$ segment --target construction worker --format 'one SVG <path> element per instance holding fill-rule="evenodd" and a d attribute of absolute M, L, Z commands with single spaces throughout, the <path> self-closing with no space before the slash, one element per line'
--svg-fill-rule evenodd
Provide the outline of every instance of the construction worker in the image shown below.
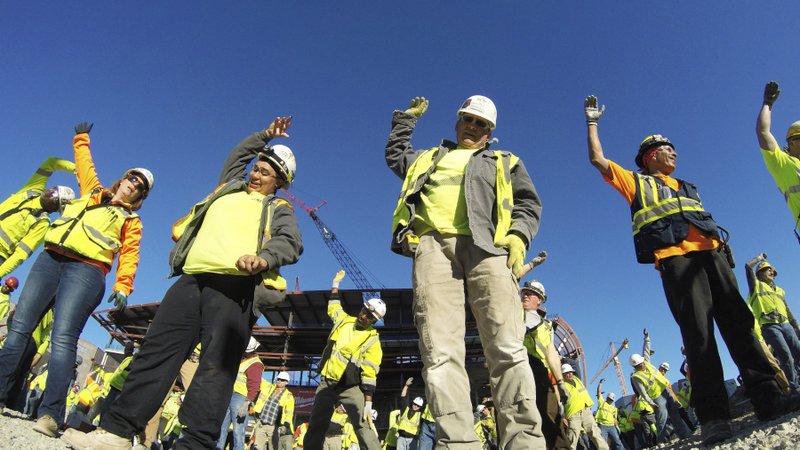
<path fill-rule="evenodd" d="M 618 419 L 618 410 L 614 405 L 615 393 L 611 392 L 606 395 L 604 400 L 603 395 L 602 388 L 603 378 L 598 384 L 596 393 L 598 406 L 594 416 L 604 441 L 609 442 L 609 447 L 613 450 L 626 450 L 620 438 L 620 423 Z"/>
<path fill-rule="evenodd" d="M 308 428 L 308 422 L 304 422 L 297 426 L 294 432 L 294 442 L 293 447 L 295 448 L 304 449 L 304 438 Z"/>
<path fill-rule="evenodd" d="M 693 372 L 693 403 L 702 427 L 702 443 L 709 445 L 731 437 L 728 397 L 724 385 L 723 373 L 714 335 L 713 322 L 717 324 L 734 361 L 739 369 L 759 420 L 770 420 L 800 408 L 800 395 L 783 396 L 775 380 L 774 373 L 754 333 L 752 315 L 740 295 L 731 266 L 733 259 L 727 244 L 723 244 L 717 224 L 704 208 L 694 185 L 670 176 L 676 168 L 677 155 L 673 144 L 662 135 L 649 135 L 641 142 L 635 161 L 642 173 L 629 171 L 605 158 L 599 137 L 598 124 L 605 108 L 599 108 L 596 96 L 588 96 L 584 103 L 588 134 L 589 159 L 608 183 L 620 193 L 631 206 L 634 240 L 638 262 L 655 264 L 660 273 L 669 307 L 680 328 L 688 360 Z"/>
<path fill-rule="evenodd" d="M 766 259 L 766 254 L 761 254 L 746 263 L 746 272 L 749 289 L 749 297 L 748 302 L 757 322 L 764 340 L 771 348 L 792 388 L 796 390 L 800 388 L 796 366 L 800 361 L 800 341 L 795 330 L 790 323 L 790 317 L 793 317 L 787 303 L 784 290 L 775 284 L 775 279 L 779 273 Z"/>
<path fill-rule="evenodd" d="M 417 449 L 417 438 L 419 434 L 419 429 L 421 421 L 421 410 L 424 405 L 424 401 L 422 397 L 415 397 L 412 402 L 411 405 L 405 408 L 398 418 L 397 431 L 398 434 L 396 446 L 397 450 L 413 450 Z M 401 396 L 401 404 L 405 404 L 406 395 L 405 395 L 408 384 L 408 380 Z M 413 380 L 411 377 L 409 380 Z"/>
<path fill-rule="evenodd" d="M 349 423 L 348 414 L 344 405 L 341 403 L 334 409 L 330 418 L 330 423 L 326 425 L 324 436 L 323 445 L 319 447 L 315 447 L 310 444 L 308 440 L 308 429 L 304 439 L 304 446 L 310 448 L 320 448 L 323 450 L 342 450 L 348 448 L 345 437 L 350 433 L 347 426 Z M 312 424 L 309 421 L 309 430 Z"/>
<path fill-rule="evenodd" d="M 455 128 L 456 142 L 444 140 L 439 147 L 414 152 L 410 141 L 416 122 L 427 110 L 429 101 L 421 97 L 414 98 L 407 110 L 394 112 L 385 157 L 388 167 L 404 181 L 393 217 L 391 249 L 395 252 L 413 258 L 414 320 L 421 338 L 419 342 L 427 397 L 437 424 L 437 445 L 477 445 L 465 361 L 465 301 L 475 316 L 488 368 L 493 398 L 500 407 L 497 411 L 500 447 L 541 447 L 545 445 L 538 411 L 535 406 L 535 386 L 522 343 L 524 331 L 522 322 L 509 326 L 507 321 L 522 314 L 515 277 L 522 274 L 526 251 L 538 229 L 541 213 L 541 202 L 522 161 L 510 152 L 490 149 L 490 139 L 497 124 L 497 109 L 489 98 L 477 94 L 468 98 L 457 111 Z"/>
<path fill-rule="evenodd" d="M 656 429 L 656 442 L 663 442 L 667 440 L 666 427 L 667 420 L 669 419 L 678 437 L 682 439 L 691 436 L 691 432 L 680 416 L 678 404 L 671 389 L 671 384 L 665 376 L 666 370 L 662 371 L 654 367 L 650 362 L 651 351 L 649 333 L 645 328 L 643 331 L 644 341 L 642 355 L 634 354 L 629 358 L 634 370 L 631 376 L 631 383 L 636 394 L 646 403 L 654 409 Z"/>
<path fill-rule="evenodd" d="M 20 297 L 6 344 L 0 353 L 0 404 L 4 404 L 7 387 L 19 374 L 17 368 L 30 335 L 46 310 L 52 306 L 55 310 L 49 370 L 49 378 L 34 430 L 50 437 L 56 437 L 64 416 L 65 402 L 77 350 L 78 338 L 91 313 L 101 301 L 105 291 L 105 277 L 117 260 L 116 280 L 109 301 L 113 301 L 118 308 L 124 307 L 127 297 L 133 292 L 133 283 L 138 263 L 142 224 L 136 211 L 140 208 L 153 185 L 153 175 L 146 169 L 138 168 L 130 169 L 108 189 L 100 184 L 90 152 L 89 135 L 92 125 L 84 122 L 76 125 L 73 145 L 81 197 L 65 207 L 61 217 L 52 223 L 45 234 L 45 251 L 39 255 L 31 269 Z"/>
<path fill-rule="evenodd" d="M 241 361 L 233 388 L 233 393 L 229 401 L 229 406 L 221 426 L 219 438 L 216 445 L 217 450 L 223 450 L 226 444 L 229 426 L 233 427 L 232 435 L 233 439 L 233 445 L 232 450 L 244 450 L 245 442 L 245 429 L 247 425 L 250 409 L 257 399 L 261 383 L 264 366 L 256 351 L 260 344 L 255 338 L 251 336 Z"/>
<path fill-rule="evenodd" d="M 390 411 L 389 415 L 389 419 L 388 428 L 384 439 L 383 450 L 394 450 L 396 449 L 398 434 L 398 427 L 399 417 L 402 412 L 399 409 Z"/>
<path fill-rule="evenodd" d="M 426 403 L 422 412 L 420 426 L 420 432 L 418 438 L 417 450 L 432 450 L 435 444 L 436 426 L 435 419 L 432 414 L 428 403 Z"/>
<path fill-rule="evenodd" d="M 293 443 L 293 418 L 295 406 L 295 399 L 288 387 L 290 379 L 288 372 L 282 371 L 277 374 L 275 385 L 262 379 L 258 397 L 254 410 L 259 419 L 254 431 L 255 446 L 260 450 L 291 450 Z"/>
<path fill-rule="evenodd" d="M 41 245 L 50 224 L 49 214 L 60 211 L 75 197 L 74 191 L 66 186 L 58 186 L 45 190 L 45 186 L 54 171 L 74 172 L 76 166 L 73 162 L 58 158 L 50 157 L 44 161 L 21 189 L 0 203 L 0 279 L 5 277 L 26 260 Z"/>
<path fill-rule="evenodd" d="M 772 80 L 765 85 L 763 100 L 756 124 L 756 133 L 763 158 L 766 166 L 782 194 L 792 214 L 794 225 L 794 233 L 800 242 L 800 194 L 800 153 L 800 120 L 792 123 L 786 133 L 786 146 L 782 150 L 771 131 L 771 122 L 772 108 L 780 93 L 779 84 Z"/>
<path fill-rule="evenodd" d="M 252 304 L 260 289 L 279 289 L 279 267 L 297 262 L 302 251 L 302 242 L 293 209 L 288 202 L 274 195 L 280 187 L 288 187 L 294 179 L 296 166 L 294 156 L 288 147 L 268 144 L 272 139 L 287 136 L 292 117 L 278 117 L 265 129 L 246 138 L 232 150 L 223 168 L 219 185 L 214 192 L 192 208 L 191 213 L 172 228 L 176 242 L 170 262 L 173 275 L 180 275 L 163 299 L 133 362 L 123 390 L 109 412 L 102 416 L 99 429 L 89 434 L 66 432 L 63 439 L 76 448 L 91 448 L 102 445 L 127 445 L 133 435 L 140 431 L 158 409 L 187 357 L 199 340 L 202 346 L 198 367 L 179 412 L 179 421 L 185 428 L 175 448 L 212 448 L 217 441 L 241 360 L 256 319 Z M 246 168 L 252 162 L 248 179 Z"/>
<path fill-rule="evenodd" d="M 624 443 L 624 448 L 628 450 L 637 450 L 636 440 L 633 421 L 631 417 L 632 413 L 631 409 L 627 406 L 622 408 L 618 409 L 618 428 L 621 439 Z"/>
<path fill-rule="evenodd" d="M 632 401 L 630 419 L 634 426 L 635 437 L 640 447 L 649 447 L 655 445 L 657 433 L 655 414 L 655 408 L 652 404 L 647 402 L 642 396 L 637 395 L 635 389 L 632 397 Z M 633 388 L 633 378 L 631 378 L 631 383 Z"/>
<path fill-rule="evenodd" d="M 108 391 L 106 395 L 99 413 L 101 415 L 108 411 L 113 403 L 122 391 L 125 382 L 129 373 L 129 366 L 133 359 L 134 355 L 135 346 L 133 342 L 128 342 L 125 346 L 122 360 L 110 377 L 107 386 Z"/>
<path fill-rule="evenodd" d="M 53 326 L 53 320 L 54 316 L 52 308 L 48 308 L 35 328 L 32 332 L 31 337 L 23 351 L 23 355 L 21 359 L 21 375 L 16 378 L 16 382 L 12 385 L 8 385 L 7 400 L 7 405 L 21 412 L 25 409 L 25 399 L 26 389 L 30 375 L 35 367 L 48 350 L 50 345 L 50 336 Z M 14 311 L 9 317 L 9 321 L 13 321 Z M 5 341 L 0 342 L 0 348 L 4 345 Z M 44 389 L 44 384 L 42 384 L 42 392 Z M 7 280 L 14 278 L 10 277 Z"/>
<path fill-rule="evenodd" d="M 690 404 L 691 394 L 691 383 L 686 379 L 678 382 L 679 389 L 676 395 L 681 408 L 681 415 L 689 428 L 694 432 L 697 426 L 697 419 L 693 409 Z"/>
<path fill-rule="evenodd" d="M 19 284 L 18 279 L 12 276 L 5 279 L 5 280 L 0 287 L 0 321 L 6 321 L 11 306 L 10 295 L 12 293 L 18 288 Z"/>
<path fill-rule="evenodd" d="M 386 311 L 386 305 L 381 299 L 375 298 L 365 301 L 357 316 L 351 316 L 343 310 L 339 297 L 339 284 L 346 274 L 340 270 L 334 277 L 327 309 L 328 315 L 333 322 L 333 326 L 319 364 L 320 382 L 316 392 L 308 430 L 305 437 L 305 446 L 314 449 L 321 448 L 332 412 L 336 405 L 342 404 L 352 425 L 360 447 L 364 450 L 377 450 L 380 446 L 377 437 L 370 429 L 368 423 L 371 419 L 373 395 L 383 354 L 377 330 L 373 327 L 376 322 L 384 318 Z"/>
<path fill-rule="evenodd" d="M 561 357 L 555 347 L 554 342 L 554 330 L 552 322 L 545 318 L 546 314 L 544 304 L 547 300 L 545 288 L 542 283 L 536 280 L 532 280 L 524 283 L 520 288 L 521 302 L 524 313 L 526 332 L 523 343 L 528 353 L 528 360 L 533 373 L 536 385 L 536 405 L 542 419 L 542 431 L 548 448 L 563 448 L 569 445 L 568 438 L 565 434 L 562 422 L 564 412 L 561 400 L 561 392 L 565 392 L 564 378 L 561 372 Z"/>
<path fill-rule="evenodd" d="M 565 379 L 564 385 L 567 393 L 566 397 L 565 410 L 564 416 L 568 423 L 568 428 L 567 433 L 569 441 L 569 448 L 575 450 L 579 441 L 582 428 L 593 445 L 599 450 L 608 450 L 608 446 L 600 431 L 592 413 L 590 408 L 595 405 L 580 379 L 575 375 L 574 370 L 570 364 L 564 363 L 560 369 Z"/>

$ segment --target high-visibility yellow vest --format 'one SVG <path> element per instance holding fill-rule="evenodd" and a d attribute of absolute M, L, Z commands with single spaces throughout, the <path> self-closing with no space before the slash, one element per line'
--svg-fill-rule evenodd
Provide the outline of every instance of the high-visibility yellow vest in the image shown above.
<path fill-rule="evenodd" d="M 755 281 L 755 287 L 749 299 L 749 303 L 754 314 L 760 326 L 771 324 L 779 324 L 788 322 L 788 314 L 785 299 L 785 291 L 777 285 L 773 286 L 757 279 Z"/>
<path fill-rule="evenodd" d="M 393 235 L 392 250 L 397 253 L 412 257 L 413 253 L 403 249 L 403 242 L 411 242 L 417 239 L 412 229 L 413 221 L 411 205 L 414 205 L 416 195 L 422 190 L 430 174 L 435 168 L 435 163 L 444 156 L 442 152 L 448 152 L 445 147 L 437 147 L 425 151 L 414 161 L 407 171 L 393 216 L 392 231 Z M 510 171 L 518 162 L 519 158 L 508 152 L 497 150 L 492 150 L 497 160 L 495 185 L 497 220 L 494 238 L 495 245 L 506 236 L 511 227 L 511 215 L 514 203 Z"/>
<path fill-rule="evenodd" d="M 623 433 L 634 430 L 634 425 L 631 420 L 630 413 L 627 409 L 623 409 L 618 411 L 619 412 L 618 416 L 618 420 L 619 432 Z"/>
<path fill-rule="evenodd" d="M 38 387 L 42 391 L 44 391 L 46 387 L 46 381 L 48 374 L 48 370 L 44 370 L 41 374 L 37 375 L 32 381 L 30 385 L 30 391 Z"/>
<path fill-rule="evenodd" d="M 389 415 L 389 424 L 386 435 L 384 441 L 384 450 L 387 446 L 391 447 L 395 447 L 397 443 L 398 418 L 401 412 L 400 410 L 392 410 Z"/>
<path fill-rule="evenodd" d="M 565 414 L 566 418 L 569 418 L 583 409 L 592 407 L 594 403 L 580 379 L 576 376 L 572 376 L 572 382 L 565 380 L 564 385 L 568 391 L 569 395 L 565 408 Z"/>
<path fill-rule="evenodd" d="M 353 363 L 360 368 L 362 384 L 375 386 L 382 356 L 378 332 L 371 326 L 363 330 L 357 329 L 355 325 L 356 318 L 347 314 L 342 308 L 339 302 L 331 301 L 328 307 L 328 313 L 335 324 L 328 338 L 328 346 L 325 350 L 329 355 L 323 364 L 319 372 L 322 376 L 332 380 L 338 380 L 342 377 L 349 362 Z M 373 346 L 377 346 L 377 351 L 369 351 Z"/>
<path fill-rule="evenodd" d="M 108 383 L 109 387 L 121 391 L 129 373 L 128 367 L 132 360 L 134 356 L 128 356 L 123 360 L 112 375 Z"/>
<path fill-rule="evenodd" d="M 667 387 L 670 384 L 666 377 L 651 364 L 648 362 L 644 362 L 645 367 L 644 370 L 634 372 L 631 376 L 641 380 L 646 388 L 647 395 L 652 399 L 659 397 Z"/>
<path fill-rule="evenodd" d="M 248 393 L 247 388 L 247 380 L 245 372 L 248 368 L 257 363 L 261 363 L 260 357 L 258 355 L 254 355 L 246 359 L 241 362 L 234 385 L 234 392 L 243 396 L 246 397 Z"/>
<path fill-rule="evenodd" d="M 398 431 L 403 431 L 411 435 L 417 435 L 419 431 L 419 427 L 421 418 L 421 413 L 418 411 L 413 413 L 409 419 L 408 414 L 410 410 L 411 412 L 411 407 L 407 407 L 399 417 L 397 427 Z"/>
<path fill-rule="evenodd" d="M 2 292 L 0 292 L 0 320 L 4 319 L 8 314 L 10 307 L 10 295 Z M 0 349 L 2 346 L 5 341 L 0 342 Z"/>
<path fill-rule="evenodd" d="M 528 354 L 535 357 L 544 363 L 549 370 L 546 359 L 549 345 L 553 342 L 553 330 L 552 323 L 546 319 L 542 319 L 542 322 L 532 330 L 525 335 L 523 343 L 528 352 Z"/>
<path fill-rule="evenodd" d="M 633 398 L 634 400 L 633 413 L 637 415 L 634 417 L 638 420 L 643 413 L 645 415 L 654 413 L 654 409 L 651 405 L 644 401 L 642 397 L 634 394 Z M 634 418 L 633 414 L 631 417 Z"/>
<path fill-rule="evenodd" d="M 610 426 L 616 425 L 616 420 L 618 412 L 616 407 L 612 404 L 604 401 L 602 397 L 598 397 L 598 405 L 595 417 L 596 420 L 599 425 Z"/>
<path fill-rule="evenodd" d="M 304 438 L 306 433 L 308 429 L 308 422 L 304 422 L 297 427 L 294 433 L 294 447 L 303 448 L 304 444 Z"/>
<path fill-rule="evenodd" d="M 14 251 L 35 224 L 40 221 L 49 221 L 48 213 L 41 209 L 40 191 L 28 190 L 11 196 L 0 204 L 0 257 L 8 258 Z M 26 253 L 30 255 L 35 249 L 25 248 Z"/>
<path fill-rule="evenodd" d="M 289 388 L 285 387 L 278 395 L 280 396 L 278 403 L 279 407 L 282 408 L 282 413 L 279 419 L 279 424 L 289 423 L 289 428 L 294 428 L 293 422 L 293 418 L 295 406 L 295 400 Z M 277 385 L 268 382 L 262 379 L 258 397 L 254 406 L 254 412 L 260 415 L 267 401 L 277 389 Z"/>
<path fill-rule="evenodd" d="M 435 418 L 433 416 L 431 412 L 428 404 L 426 402 L 424 410 L 423 408 L 421 419 L 425 421 L 431 422 L 435 422 Z"/>
<path fill-rule="evenodd" d="M 114 256 L 122 248 L 121 233 L 124 223 L 128 220 L 138 217 L 136 213 L 120 205 L 102 204 L 87 206 L 92 194 L 88 194 L 68 204 L 61 217 L 52 223 L 45 236 L 46 244 L 67 249 L 90 260 L 101 262 L 109 267 L 113 264 Z"/>

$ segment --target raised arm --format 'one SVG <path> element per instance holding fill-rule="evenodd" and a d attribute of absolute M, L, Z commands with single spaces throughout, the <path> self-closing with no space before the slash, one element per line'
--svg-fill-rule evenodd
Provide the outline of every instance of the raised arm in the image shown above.
<path fill-rule="evenodd" d="M 245 177 L 247 165 L 250 163 L 260 150 L 273 139 L 279 137 L 283 137 L 288 138 L 289 136 L 286 132 L 291 126 L 292 115 L 285 117 L 276 117 L 267 128 L 251 135 L 247 137 L 236 146 L 231 152 L 225 162 L 219 180 L 219 185 L 235 179 L 241 179 Z"/>
<path fill-rule="evenodd" d="M 396 110 L 393 115 L 391 132 L 385 148 L 385 159 L 388 166 L 399 178 L 404 178 L 408 169 L 417 157 L 418 153 L 414 151 L 411 145 L 411 137 L 417 121 L 427 109 L 430 102 L 423 97 L 416 97 L 411 100 L 409 108 L 404 111 Z"/>
<path fill-rule="evenodd" d="M 64 171 L 75 172 L 75 164 L 71 161 L 66 160 L 54 157 L 51 157 L 46 159 L 18 192 L 30 191 L 43 192 L 50 177 L 54 171 Z"/>
<path fill-rule="evenodd" d="M 602 147 L 600 142 L 598 128 L 598 123 L 603 114 L 605 109 L 604 105 L 598 108 L 598 101 L 596 96 L 591 95 L 585 98 L 584 107 L 587 125 L 587 140 L 589 152 L 589 159 L 592 165 L 598 169 L 602 175 L 608 177 L 611 175 L 609 162 L 604 156 Z"/>
<path fill-rule="evenodd" d="M 747 262 L 745 267 L 746 277 L 748 285 L 748 292 L 751 296 L 755 289 L 756 280 L 755 267 L 759 262 L 766 259 L 766 253 L 761 253 L 761 254 L 753 258 Z"/>
<path fill-rule="evenodd" d="M 770 81 L 765 85 L 763 101 L 758 117 L 756 127 L 757 138 L 761 149 L 768 151 L 774 151 L 780 148 L 775 138 L 771 132 L 771 112 L 773 104 L 777 99 L 780 93 L 779 84 L 774 81 Z"/>

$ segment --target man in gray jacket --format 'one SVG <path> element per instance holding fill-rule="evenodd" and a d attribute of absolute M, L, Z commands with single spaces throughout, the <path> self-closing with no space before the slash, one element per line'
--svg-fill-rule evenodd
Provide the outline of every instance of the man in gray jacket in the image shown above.
<path fill-rule="evenodd" d="M 414 152 L 409 141 L 417 121 L 427 109 L 429 101 L 417 96 L 406 111 L 395 111 L 385 156 L 389 168 L 405 182 L 394 214 L 392 250 L 413 258 L 414 318 L 420 336 L 419 345 L 424 365 L 423 372 L 430 409 L 437 423 L 437 446 L 479 446 L 478 438 L 474 432 L 469 380 L 465 368 L 465 301 L 469 304 L 476 321 L 489 370 L 492 395 L 496 408 L 500 448 L 545 448 L 540 417 L 536 407 L 534 382 L 523 345 L 524 329 L 518 287 L 514 276 L 521 274 L 526 250 L 540 225 L 541 203 L 522 161 L 509 152 L 490 149 L 490 139 L 498 115 L 491 99 L 478 95 L 468 98 L 457 112 L 456 142 L 444 140 L 439 147 Z"/>
<path fill-rule="evenodd" d="M 272 138 L 289 136 L 285 132 L 291 124 L 291 117 L 278 117 L 265 129 L 246 138 L 232 152 L 226 162 L 217 189 L 193 208 L 191 213 L 172 227 L 176 245 L 171 257 L 172 274 L 181 276 L 167 292 L 147 333 L 142 347 L 130 366 L 130 372 L 123 390 L 108 413 L 104 414 L 98 429 L 88 435 L 72 429 L 62 436 L 74 448 L 130 448 L 131 437 L 142 430 L 169 390 L 183 362 L 199 341 L 202 345 L 199 365 L 179 412 L 179 421 L 185 428 L 176 448 L 213 448 L 220 433 L 220 426 L 229 403 L 240 361 L 256 319 L 252 308 L 257 289 L 274 289 L 280 287 L 279 267 L 297 262 L 302 251 L 301 238 L 293 209 L 286 201 L 275 196 L 277 189 L 289 186 L 294 179 L 295 159 L 288 147 L 268 144 Z M 255 159 L 253 166 L 245 180 L 245 168 Z"/>

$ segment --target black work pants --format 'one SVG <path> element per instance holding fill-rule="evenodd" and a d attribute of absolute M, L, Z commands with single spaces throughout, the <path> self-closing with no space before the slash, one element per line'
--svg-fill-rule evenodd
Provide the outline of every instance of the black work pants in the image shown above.
<path fill-rule="evenodd" d="M 691 252 L 685 255 L 661 259 L 660 266 L 663 286 L 671 312 L 679 326 L 683 340 L 693 388 L 691 402 L 701 424 L 717 419 L 726 421 L 730 416 L 727 391 L 724 386 L 723 370 L 714 333 L 715 322 L 734 362 L 738 367 L 748 394 L 752 398 L 778 394 L 774 371 L 771 367 L 754 332 L 754 318 L 739 291 L 735 276 L 725 258 L 716 250 Z"/>
<path fill-rule="evenodd" d="M 218 438 L 222 421 L 229 404 L 238 368 L 256 318 L 252 312 L 255 277 L 209 274 L 181 275 L 167 292 L 146 335 L 141 349 L 130 365 L 130 372 L 122 391 L 107 414 L 102 415 L 100 426 L 109 432 L 124 437 L 131 437 L 142 430 L 159 407 L 173 383 L 185 359 L 189 356 L 199 340 L 202 345 L 198 369 L 186 394 L 179 415 L 179 420 L 185 427 L 184 434 L 175 448 L 213 448 Z"/>
<path fill-rule="evenodd" d="M 569 447 L 569 440 L 562 425 L 562 418 L 559 414 L 558 401 L 555 396 L 554 388 L 550 379 L 548 370 L 545 364 L 540 360 L 534 356 L 528 355 L 529 361 L 534 377 L 536 389 L 536 404 L 542 419 L 542 432 L 545 438 L 547 449 L 559 449 Z"/>

